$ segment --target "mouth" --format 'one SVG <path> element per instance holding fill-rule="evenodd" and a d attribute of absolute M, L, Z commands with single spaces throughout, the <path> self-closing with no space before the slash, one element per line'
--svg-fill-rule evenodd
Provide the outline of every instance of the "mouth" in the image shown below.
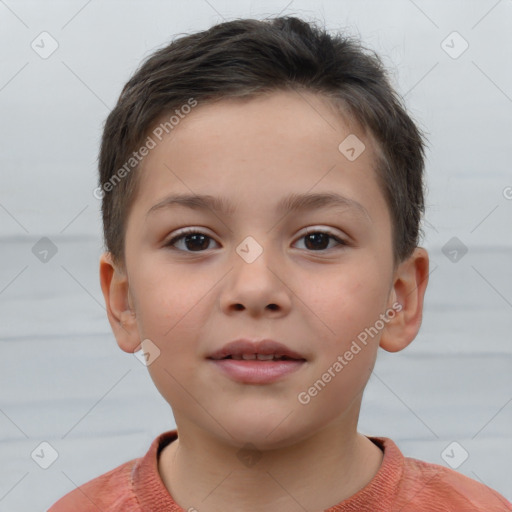
<path fill-rule="evenodd" d="M 257 341 L 244 338 L 236 340 L 226 344 L 220 349 L 210 354 L 207 359 L 220 360 L 227 359 L 251 361 L 269 361 L 274 360 L 279 361 L 286 360 L 305 361 L 306 359 L 303 355 L 291 349 L 285 345 L 276 341 L 267 339 Z"/>
<path fill-rule="evenodd" d="M 297 359 L 291 358 L 287 356 L 278 355 L 274 354 L 245 354 L 241 355 L 233 355 L 227 356 L 221 359 L 216 360 L 222 360 L 229 359 L 238 360 L 255 361 L 253 360 L 262 361 L 279 361 L 288 360 L 292 361 Z"/>
<path fill-rule="evenodd" d="M 282 344 L 272 340 L 253 341 L 246 339 L 241 339 L 227 344 L 221 349 L 214 352 L 207 358 L 226 376 L 232 380 L 245 384 L 269 384 L 281 380 L 304 365 L 306 358 Z"/>

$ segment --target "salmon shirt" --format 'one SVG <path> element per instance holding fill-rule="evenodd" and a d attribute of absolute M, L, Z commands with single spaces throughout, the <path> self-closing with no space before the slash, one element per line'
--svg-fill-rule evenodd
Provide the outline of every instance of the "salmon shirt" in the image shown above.
<path fill-rule="evenodd" d="M 366 436 L 384 452 L 381 466 L 372 480 L 356 494 L 329 508 L 325 512 L 512 512 L 512 504 L 497 492 L 483 484 L 446 467 L 403 456 L 397 445 L 390 438 Z M 164 484 L 158 471 L 158 458 L 161 451 L 166 445 L 177 439 L 177 431 L 173 430 L 162 434 L 154 440 L 145 456 L 125 463 L 71 491 L 51 507 L 48 512 L 87 512 L 91 511 L 114 512 L 180 512 L 185 511 L 173 499 Z M 186 510 L 196 510 L 191 506 Z M 200 512 L 200 503 L 196 506 Z M 234 511 L 237 504 L 233 503 Z"/>

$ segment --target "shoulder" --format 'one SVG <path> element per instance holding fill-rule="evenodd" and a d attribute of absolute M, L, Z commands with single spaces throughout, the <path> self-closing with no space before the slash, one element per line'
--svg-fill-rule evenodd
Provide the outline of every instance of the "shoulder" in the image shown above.
<path fill-rule="evenodd" d="M 91 511 L 114 512 L 136 512 L 157 509 L 162 502 L 169 505 L 165 510 L 181 510 L 173 501 L 161 480 L 158 471 L 158 455 L 165 446 L 177 438 L 177 429 L 159 435 L 152 443 L 147 453 L 142 457 L 129 461 L 106 473 L 78 487 L 63 497 L 50 508 L 47 512 L 87 512 Z"/>
<path fill-rule="evenodd" d="M 120 466 L 78 487 L 64 496 L 51 507 L 47 512 L 84 512 L 94 510 L 99 510 L 113 512 L 134 512 L 140 510 L 135 494 L 132 489 L 131 478 L 132 471 L 140 459 L 135 459 Z"/>
<path fill-rule="evenodd" d="M 439 512 L 512 512 L 512 504 L 497 492 L 487 486 L 452 469 L 436 464 L 430 463 L 412 458 L 405 457 L 402 476 L 398 495 L 402 512 L 408 512 L 424 510 Z"/>

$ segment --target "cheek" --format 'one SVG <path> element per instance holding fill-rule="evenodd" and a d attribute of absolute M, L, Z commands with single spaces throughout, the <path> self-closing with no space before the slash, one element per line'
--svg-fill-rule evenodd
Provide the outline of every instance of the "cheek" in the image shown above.
<path fill-rule="evenodd" d="M 190 322 L 197 324 L 197 315 L 211 286 L 207 280 L 193 279 L 187 271 L 177 272 L 175 268 L 152 264 L 137 272 L 136 278 L 132 280 L 136 293 L 136 314 L 141 335 L 162 343 L 180 339 L 176 334 L 185 329 L 190 329 Z"/>
<path fill-rule="evenodd" d="M 165 265 L 149 265 L 143 272 L 139 272 L 137 280 L 137 318 L 140 336 L 151 340 L 159 348 L 159 357 L 147 368 L 152 380 L 163 397 L 177 409 L 191 407 L 189 391 L 196 395 L 192 381 L 197 369 L 198 343 L 201 329 L 197 328 L 205 323 L 203 315 L 206 306 L 213 307 L 208 302 L 208 291 L 212 286 L 207 281 L 191 277 L 186 271 L 179 272 Z"/>
<path fill-rule="evenodd" d="M 324 326 L 321 330 L 324 334 L 315 340 L 318 345 L 317 360 L 301 390 L 301 395 L 297 397 L 298 403 L 306 408 L 312 416 L 322 417 L 325 421 L 335 418 L 341 410 L 346 410 L 357 401 L 363 391 L 372 372 L 376 359 L 380 334 L 375 335 L 369 328 L 373 327 L 383 311 L 382 306 L 385 294 L 380 280 L 376 279 L 379 273 L 368 271 L 365 275 L 357 276 L 348 271 L 343 275 L 324 283 L 317 281 L 311 292 L 316 298 L 315 302 L 318 314 Z M 325 411 L 329 411 L 327 419 Z"/>
<path fill-rule="evenodd" d="M 353 267 L 340 267 L 339 273 L 332 273 L 324 279 L 311 281 L 308 290 L 308 305 L 318 318 L 322 320 L 324 326 L 321 332 L 326 333 L 323 337 L 329 345 L 340 350 L 366 328 L 373 325 L 385 308 L 387 296 L 386 284 L 379 269 L 369 265 L 365 265 L 359 270 Z"/>

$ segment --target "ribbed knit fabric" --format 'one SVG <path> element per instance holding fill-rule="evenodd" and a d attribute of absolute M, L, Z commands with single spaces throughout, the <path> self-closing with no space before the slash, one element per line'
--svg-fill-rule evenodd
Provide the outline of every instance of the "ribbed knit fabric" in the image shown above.
<path fill-rule="evenodd" d="M 330 508 L 325 512 L 512 512 L 512 504 L 492 489 L 451 469 L 442 466 L 404 457 L 398 447 L 391 439 L 382 437 L 367 437 L 384 451 L 382 464 L 374 478 L 361 490 L 349 498 Z M 164 485 L 158 472 L 158 455 L 165 446 L 177 438 L 177 430 L 162 434 L 154 440 L 146 456 L 126 463 L 70 492 L 50 508 L 48 512 L 87 512 L 91 511 L 112 512 L 181 512 L 185 511 L 176 504 Z M 232 503 L 233 511 L 237 510 L 236 503 Z"/>

